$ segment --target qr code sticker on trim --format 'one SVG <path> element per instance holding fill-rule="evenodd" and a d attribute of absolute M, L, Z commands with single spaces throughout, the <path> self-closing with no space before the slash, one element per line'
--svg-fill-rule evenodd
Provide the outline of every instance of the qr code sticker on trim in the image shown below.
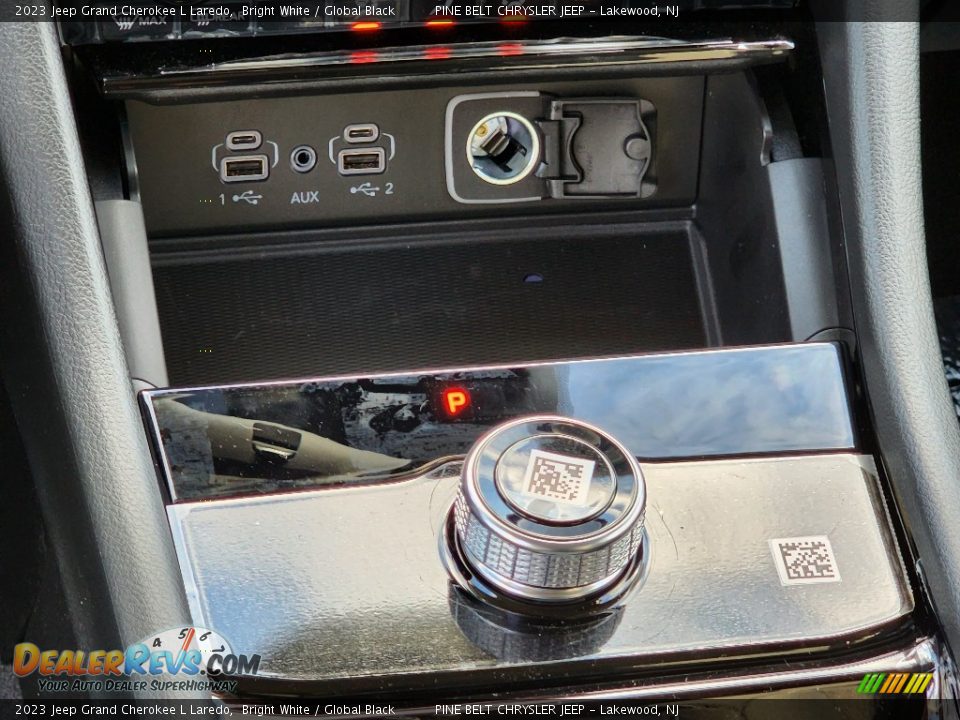
<path fill-rule="evenodd" d="M 583 458 L 571 457 L 539 450 L 531 450 L 522 485 L 523 492 L 527 497 L 550 500 L 562 504 L 582 506 L 586 504 L 596 462 Z"/>
<path fill-rule="evenodd" d="M 831 544 L 827 536 L 799 537 L 771 539 L 769 543 L 781 583 L 785 585 L 840 582 L 841 578 Z"/>

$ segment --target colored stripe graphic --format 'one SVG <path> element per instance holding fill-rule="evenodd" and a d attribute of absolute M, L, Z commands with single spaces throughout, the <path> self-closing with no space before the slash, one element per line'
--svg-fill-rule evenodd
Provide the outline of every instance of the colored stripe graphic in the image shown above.
<path fill-rule="evenodd" d="M 921 681 L 922 675 L 920 674 L 913 674 L 910 680 L 907 685 L 904 689 L 904 694 L 911 694 L 915 688 L 919 686 Z"/>
<path fill-rule="evenodd" d="M 892 693 L 900 693 L 903 687 L 910 676 L 910 673 L 903 673 L 899 678 L 894 688 L 890 689 Z"/>
<path fill-rule="evenodd" d="M 875 674 L 866 674 L 859 685 L 857 689 L 857 693 L 865 693 L 869 692 L 868 688 L 872 683 L 875 677 Z"/>
<path fill-rule="evenodd" d="M 925 693 L 932 680 L 932 673 L 868 673 L 863 678 L 857 688 L 857 694 L 918 694 Z"/>
<path fill-rule="evenodd" d="M 880 694 L 886 694 L 891 686 L 894 682 L 897 674 L 890 674 L 884 682 L 879 691 Z"/>

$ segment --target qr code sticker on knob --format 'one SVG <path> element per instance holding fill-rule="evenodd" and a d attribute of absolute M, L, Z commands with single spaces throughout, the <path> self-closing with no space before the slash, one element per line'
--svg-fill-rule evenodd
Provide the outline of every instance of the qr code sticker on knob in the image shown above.
<path fill-rule="evenodd" d="M 840 582 L 841 578 L 831 544 L 827 536 L 798 537 L 773 539 L 769 542 L 782 585 Z"/>
<path fill-rule="evenodd" d="M 595 467 L 595 462 L 587 459 L 566 456 L 539 450 L 531 450 L 523 481 L 523 490 L 526 495 L 551 500 L 559 503 L 573 505 L 586 505 L 589 490 Z"/>

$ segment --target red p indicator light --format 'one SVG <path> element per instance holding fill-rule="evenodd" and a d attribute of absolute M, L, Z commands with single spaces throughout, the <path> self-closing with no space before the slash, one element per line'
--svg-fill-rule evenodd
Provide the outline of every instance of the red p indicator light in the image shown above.
<path fill-rule="evenodd" d="M 442 392 L 443 405 L 450 416 L 458 416 L 470 403 L 470 394 L 466 389 L 460 388 L 449 388 Z"/>

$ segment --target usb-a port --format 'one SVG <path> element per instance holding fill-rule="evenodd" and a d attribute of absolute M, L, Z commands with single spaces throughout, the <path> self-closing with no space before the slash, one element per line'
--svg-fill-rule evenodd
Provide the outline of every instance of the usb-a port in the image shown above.
<path fill-rule="evenodd" d="M 338 155 L 338 170 L 341 175 L 370 175 L 383 173 L 386 168 L 386 160 L 384 148 L 376 148 L 341 150 Z"/>
<path fill-rule="evenodd" d="M 234 156 L 222 158 L 220 165 L 220 178 L 224 183 L 255 182 L 266 180 L 269 174 L 268 158 L 264 155 L 252 155 L 250 156 Z"/>

